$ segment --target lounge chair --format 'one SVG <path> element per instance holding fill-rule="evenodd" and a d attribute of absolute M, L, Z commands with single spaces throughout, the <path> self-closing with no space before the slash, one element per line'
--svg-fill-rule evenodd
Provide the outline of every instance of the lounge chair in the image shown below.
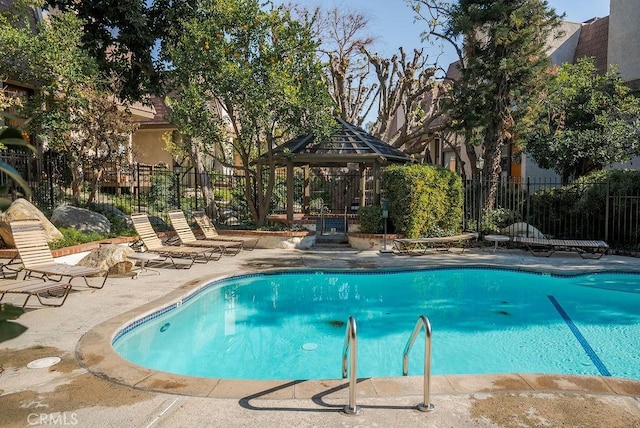
<path fill-rule="evenodd" d="M 554 239 L 540 238 L 520 237 L 516 236 L 511 239 L 515 243 L 524 245 L 531 254 L 535 256 L 541 256 L 548 257 L 552 255 L 555 251 L 560 250 L 574 251 L 578 253 L 581 258 L 592 258 L 599 259 L 608 252 L 609 247 L 606 242 L 599 240 L 572 240 Z"/>
<path fill-rule="evenodd" d="M 211 260 L 219 260 L 222 255 L 223 249 L 218 247 L 214 248 L 206 248 L 190 247 L 182 245 L 176 246 L 163 244 L 153 229 L 147 214 L 140 213 L 130 215 L 135 229 L 148 252 L 155 253 L 169 260 L 175 268 L 180 267 L 173 258 L 190 259 L 191 263 L 185 268 L 189 268 L 195 263 L 206 263 Z"/>
<path fill-rule="evenodd" d="M 23 310 L 32 296 L 36 296 L 41 305 L 45 306 L 58 307 L 63 305 L 72 287 L 70 283 L 65 283 L 53 281 L 44 281 L 40 279 L 24 280 L 10 280 L 0 279 L 0 300 L 1 302 L 6 294 L 26 294 L 27 296 L 22 306 Z M 43 299 L 56 299 L 54 303 L 43 301 Z"/>
<path fill-rule="evenodd" d="M 213 240 L 208 239 L 198 240 L 193 233 L 182 210 L 173 210 L 168 212 L 169 218 L 173 227 L 177 234 L 179 240 L 182 245 L 197 247 L 212 248 L 218 248 L 223 254 L 234 255 L 238 254 L 243 249 L 243 241 L 217 240 L 219 239 Z"/>
<path fill-rule="evenodd" d="M 462 245 L 462 251 L 463 253 L 468 242 L 478 238 L 478 234 L 474 232 L 444 237 L 416 238 L 400 238 L 394 239 L 394 253 L 397 254 L 420 255 L 424 255 L 428 250 L 433 249 L 439 251 L 449 251 L 454 246 Z"/>
<path fill-rule="evenodd" d="M 243 241 L 243 249 L 250 251 L 256 248 L 259 238 L 254 238 L 236 235 L 219 235 L 216 228 L 204 211 L 199 210 L 192 212 L 194 219 L 202 231 L 207 240 Z"/>
<path fill-rule="evenodd" d="M 0 262 L 0 278 L 8 278 L 13 279 L 17 278 L 17 276 L 21 269 L 20 264 L 21 266 L 19 255 L 16 255 L 6 262 Z"/>
<path fill-rule="evenodd" d="M 84 279 L 88 287 L 101 289 L 105 285 L 108 275 L 108 271 L 94 267 L 75 266 L 55 261 L 48 245 L 44 229 L 40 221 L 36 219 L 10 221 L 10 227 L 18 253 L 25 271 L 25 278 L 35 277 L 44 278 L 60 282 L 64 278 L 69 278 L 69 281 L 80 277 Z M 104 276 L 102 283 L 98 286 L 91 285 L 87 278 L 94 276 Z"/>

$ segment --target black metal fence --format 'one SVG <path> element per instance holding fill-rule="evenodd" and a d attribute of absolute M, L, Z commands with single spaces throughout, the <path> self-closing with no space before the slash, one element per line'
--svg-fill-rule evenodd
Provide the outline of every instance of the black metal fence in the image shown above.
<path fill-rule="evenodd" d="M 517 223 L 524 223 L 518 231 L 533 235 L 534 229 L 526 228 L 525 224 L 532 225 L 546 236 L 561 239 L 580 239 L 603 240 L 618 248 L 637 249 L 640 239 L 640 191 L 631 192 L 612 189 L 610 181 L 594 182 L 576 182 L 564 186 L 557 180 L 527 178 L 525 179 L 508 179 L 495 182 L 488 180 L 470 180 L 465 183 L 464 213 L 467 229 L 480 230 L 486 233 L 495 232 L 514 235 L 515 229 L 507 230 L 495 226 L 503 227 Z M 487 196 L 493 188 L 495 197 L 492 203 L 487 202 Z"/>
<path fill-rule="evenodd" d="M 464 182 L 464 227 L 468 230 L 480 229 L 486 232 L 497 232 L 496 227 L 522 222 L 533 226 L 547 236 L 578 239 L 601 239 L 618 248 L 636 248 L 640 240 L 640 193 L 630 194 L 612 190 L 608 182 L 572 184 L 566 187 L 553 180 L 511 179 L 494 182 L 475 179 Z M 169 209 L 182 209 L 187 213 L 204 207 L 200 186 L 201 180 L 193 170 L 176 172 L 164 166 L 135 165 L 109 168 L 102 178 L 93 199 L 88 184 L 91 178 L 89 174 L 81 191 L 79 201 L 81 205 L 99 204 L 117 207 L 126 213 L 143 212 L 164 218 Z M 370 172 L 362 177 L 350 170 L 312 169 L 306 172 L 296 169 L 293 184 L 294 212 L 308 214 L 356 214 L 364 196 L 365 205 L 373 204 L 375 184 Z M 61 157 L 45 158 L 41 166 L 36 169 L 35 160 L 23 153 L 2 152 L 0 159 L 14 166 L 27 179 L 33 191 L 33 203 L 48 215 L 55 207 L 66 202 L 74 203 L 70 188 L 71 179 L 67 162 Z M 245 196 L 246 182 L 242 175 L 213 173 L 213 188 L 219 216 L 215 221 L 231 226 L 253 224 Z M 269 213 L 286 213 L 287 199 L 286 172 L 278 169 L 275 176 L 275 184 Z M 11 193 L 18 195 L 18 191 L 6 175 L 0 173 L 0 184 Z M 493 203 L 487 204 L 487 197 L 494 188 Z"/>

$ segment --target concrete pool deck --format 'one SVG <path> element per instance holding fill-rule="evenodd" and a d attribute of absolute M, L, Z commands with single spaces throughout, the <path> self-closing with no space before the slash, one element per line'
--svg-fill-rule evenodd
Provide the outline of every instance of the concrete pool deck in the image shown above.
<path fill-rule="evenodd" d="M 640 381 L 596 376 L 565 376 L 530 374 L 455 376 L 436 376 L 432 378 L 431 401 L 436 407 L 435 412 L 423 413 L 414 409 L 422 400 L 422 377 L 359 379 L 356 400 L 363 412 L 358 416 L 346 416 L 341 411 L 348 402 L 348 384 L 346 380 L 307 381 L 244 381 L 195 378 L 161 373 L 135 366 L 115 354 L 110 345 L 114 332 L 129 320 L 176 298 L 212 278 L 277 268 L 347 269 L 418 268 L 422 267 L 480 265 L 571 273 L 607 270 L 640 271 L 640 258 L 606 256 L 599 260 L 580 259 L 575 253 L 556 253 L 550 258 L 533 257 L 523 250 L 487 249 L 469 249 L 462 254 L 440 253 L 416 257 L 398 256 L 371 251 L 344 251 L 254 250 L 186 270 L 163 268 L 141 272 L 136 280 L 126 277 L 109 278 L 103 290 L 88 289 L 80 280 L 74 280 L 74 289 L 63 307 L 27 310 L 4 331 L 0 345 L 0 425 L 7 426 L 67 425 L 92 427 L 293 426 L 535 427 L 540 426 L 595 427 L 640 427 Z M 61 362 L 48 368 L 26 369 L 27 362 L 51 356 L 61 357 Z M 7 302 L 22 302 L 22 296 L 7 296 Z M 339 374 L 340 356 L 326 356 L 336 360 L 336 370 Z"/>

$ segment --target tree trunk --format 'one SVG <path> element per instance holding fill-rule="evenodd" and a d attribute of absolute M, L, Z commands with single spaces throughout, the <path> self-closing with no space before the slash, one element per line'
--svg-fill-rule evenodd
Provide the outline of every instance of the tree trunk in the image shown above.
<path fill-rule="evenodd" d="M 72 196 L 76 203 L 79 204 L 81 196 L 81 190 L 84 176 L 83 171 L 82 164 L 75 161 L 71 161 L 71 166 L 72 180 L 71 182 Z"/>
<path fill-rule="evenodd" d="M 215 195 L 213 191 L 213 186 L 211 182 L 211 178 L 206 169 L 201 154 L 199 145 L 197 141 L 191 141 L 188 145 L 191 149 L 189 154 L 191 162 L 195 169 L 195 180 L 197 180 L 201 190 L 204 202 L 204 209 L 208 216 L 213 219 L 217 219 L 218 217 L 217 207 L 215 201 Z"/>
<path fill-rule="evenodd" d="M 101 180 L 104 173 L 104 168 L 94 168 L 90 186 L 90 191 L 89 196 L 87 201 L 87 205 L 92 204 L 97 198 L 98 186 Z M 118 184 L 116 180 L 116 187 Z"/>

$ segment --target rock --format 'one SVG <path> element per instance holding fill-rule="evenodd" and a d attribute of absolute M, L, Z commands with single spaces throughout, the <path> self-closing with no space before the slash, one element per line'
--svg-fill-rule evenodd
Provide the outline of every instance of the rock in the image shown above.
<path fill-rule="evenodd" d="M 534 227 L 524 222 L 518 222 L 506 227 L 501 230 L 501 234 L 509 236 L 516 236 L 538 238 L 545 238 L 544 234 Z"/>
<path fill-rule="evenodd" d="M 127 225 L 131 227 L 133 224 L 130 217 L 122 211 L 113 205 L 109 204 L 99 203 L 91 204 L 91 209 L 96 212 L 108 215 L 121 219 Z"/>
<path fill-rule="evenodd" d="M 109 271 L 109 274 L 124 274 L 131 271 L 134 264 L 134 262 L 128 259 L 127 255 L 135 252 L 127 246 L 123 246 L 111 244 L 102 245 L 97 249 L 93 250 L 86 256 L 79 261 L 76 265 L 88 267 L 97 267 Z"/>
<path fill-rule="evenodd" d="M 110 232 L 111 226 L 110 222 L 104 215 L 82 208 L 75 207 L 70 205 L 66 205 L 55 208 L 51 218 L 51 222 L 58 227 L 63 227 L 72 228 L 81 232 L 87 233 L 94 232 L 104 235 L 106 235 Z"/>
<path fill-rule="evenodd" d="M 157 216 L 149 215 L 148 217 L 151 224 L 155 231 L 156 230 L 171 230 L 172 228 L 161 218 Z"/>
<path fill-rule="evenodd" d="M 299 237 L 293 237 L 280 243 L 279 248 L 286 249 L 303 249 L 307 250 L 312 248 L 314 246 L 316 238 L 314 234 L 313 236 Z"/>
<path fill-rule="evenodd" d="M 232 218 L 236 218 L 238 215 L 236 211 L 232 209 L 228 208 L 221 208 L 223 209 L 219 209 L 218 214 L 223 221 Z"/>
<path fill-rule="evenodd" d="M 228 217 L 221 223 L 228 226 L 232 226 L 237 225 L 240 223 L 239 219 L 235 217 Z"/>
<path fill-rule="evenodd" d="M 46 237 L 48 242 L 63 239 L 63 235 L 46 217 L 39 209 L 26 200 L 21 198 L 14 201 L 6 211 L 0 214 L 0 236 L 5 243 L 10 247 L 14 247 L 15 245 L 9 226 L 9 221 L 28 219 L 39 219 L 44 228 Z"/>

